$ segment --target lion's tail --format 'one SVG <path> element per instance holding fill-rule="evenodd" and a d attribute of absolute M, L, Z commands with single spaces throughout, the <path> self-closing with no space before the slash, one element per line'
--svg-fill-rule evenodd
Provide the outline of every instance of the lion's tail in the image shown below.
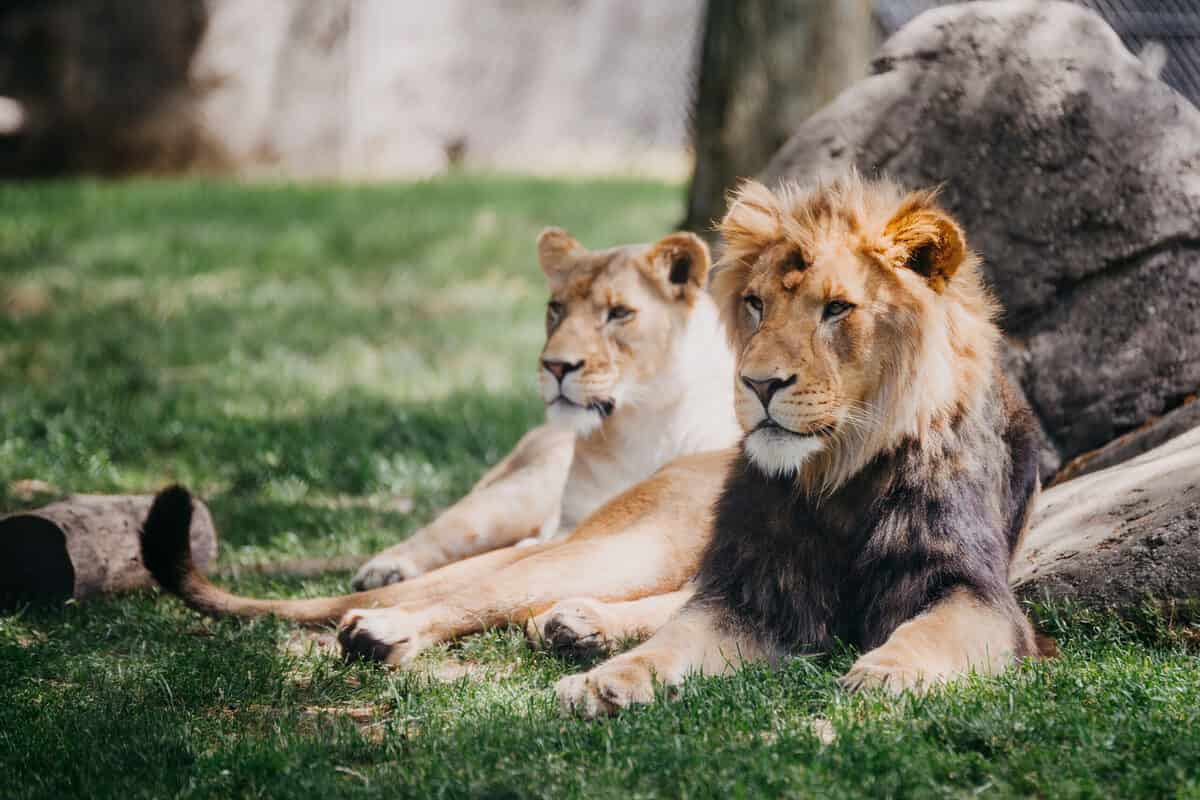
<path fill-rule="evenodd" d="M 197 612 L 214 617 L 250 617 L 271 615 L 307 624 L 322 624 L 336 621 L 349 609 L 388 604 L 388 588 L 341 596 L 295 600 L 277 600 L 246 598 L 231 593 L 213 584 L 195 568 L 191 556 L 190 533 L 193 509 L 191 494 L 183 486 L 172 486 L 159 493 L 152 504 L 141 531 L 140 542 L 143 563 L 159 584 Z"/>

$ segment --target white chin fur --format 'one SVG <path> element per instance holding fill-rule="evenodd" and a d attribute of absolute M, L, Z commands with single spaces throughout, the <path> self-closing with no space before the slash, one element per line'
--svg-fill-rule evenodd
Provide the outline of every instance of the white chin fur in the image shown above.
<path fill-rule="evenodd" d="M 559 401 L 546 407 L 546 417 L 548 424 L 561 429 L 569 430 L 580 436 L 586 436 L 599 428 L 603 422 L 603 418 L 598 411 Z"/>
<path fill-rule="evenodd" d="M 744 440 L 744 451 L 754 465 L 767 476 L 780 478 L 794 476 L 809 457 L 823 449 L 824 444 L 819 437 L 800 437 L 784 432 L 769 429 L 752 432 Z"/>

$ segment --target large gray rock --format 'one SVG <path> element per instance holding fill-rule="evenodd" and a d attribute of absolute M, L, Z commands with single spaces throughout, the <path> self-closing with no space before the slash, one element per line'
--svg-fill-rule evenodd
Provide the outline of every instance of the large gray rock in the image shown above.
<path fill-rule="evenodd" d="M 1122 463 L 1157 447 L 1174 438 L 1195 428 L 1200 428 L 1200 403 L 1193 397 L 1184 404 L 1162 417 L 1153 419 L 1142 426 L 1112 441 L 1100 448 L 1081 455 L 1061 467 L 1054 476 L 1054 482 L 1060 483 Z"/>
<path fill-rule="evenodd" d="M 1045 492 L 1038 503 L 1030 531 L 1014 562 L 1011 577 L 1018 594 L 1027 599 L 1071 600 L 1089 607 L 1135 608 L 1145 600 L 1200 602 L 1200 428 L 1120 465 L 1068 481 Z"/>
<path fill-rule="evenodd" d="M 1049 434 L 1048 464 L 1092 449 L 1174 407 L 1200 386 L 1200 111 L 1159 81 L 1094 13 L 1070 4 L 1054 2 L 977 2 L 945 7 L 920 16 L 885 43 L 873 64 L 873 75 L 847 90 L 798 130 L 763 173 L 767 182 L 834 174 L 854 165 L 868 174 L 882 170 L 912 187 L 944 183 L 943 202 L 964 221 L 970 242 L 984 256 L 992 282 L 1006 309 L 1004 324 L 1012 343 L 1010 365 Z"/>

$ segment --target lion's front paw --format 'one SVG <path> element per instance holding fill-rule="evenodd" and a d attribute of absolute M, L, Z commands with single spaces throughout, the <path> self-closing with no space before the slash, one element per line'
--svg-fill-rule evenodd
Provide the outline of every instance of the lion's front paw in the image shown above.
<path fill-rule="evenodd" d="M 924 672 L 915 664 L 900 657 L 884 652 L 884 647 L 865 654 L 858 658 L 847 673 L 839 679 L 840 686 L 849 691 L 862 691 L 874 689 L 883 689 L 897 694 L 909 690 L 916 691 L 927 687 L 928 682 Z"/>
<path fill-rule="evenodd" d="M 371 559 L 358 570 L 352 581 L 353 588 L 357 591 L 364 591 L 414 578 L 425 572 L 412 557 L 386 551 Z"/>
<path fill-rule="evenodd" d="M 599 666 L 587 673 L 565 677 L 556 684 L 555 691 L 561 708 L 568 713 L 577 713 L 589 718 L 613 714 L 622 709 L 635 705 L 652 703 L 655 698 L 655 675 L 642 661 L 618 659 Z"/>
<path fill-rule="evenodd" d="M 423 634 L 421 627 L 411 615 L 395 609 L 357 609 L 347 612 L 339 625 L 338 640 L 347 659 L 364 659 L 382 662 L 391 665 L 399 665 L 412 660 L 430 644 L 429 638 Z"/>
<path fill-rule="evenodd" d="M 533 618 L 527 628 L 527 634 L 532 642 L 545 645 L 559 652 L 582 656 L 589 656 L 608 652 L 613 646 L 615 637 L 604 604 L 590 599 L 583 598 L 560 602 L 548 611 Z"/>

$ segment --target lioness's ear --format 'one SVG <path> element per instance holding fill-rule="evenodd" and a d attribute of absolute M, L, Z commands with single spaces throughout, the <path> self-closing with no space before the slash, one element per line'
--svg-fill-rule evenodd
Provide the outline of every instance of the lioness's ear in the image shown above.
<path fill-rule="evenodd" d="M 696 294 L 704 290 L 711 261 L 709 249 L 704 241 L 692 233 L 680 232 L 665 237 L 651 247 L 647 255 L 647 261 L 651 267 L 652 273 L 667 295 L 690 303 L 694 301 Z"/>
<path fill-rule="evenodd" d="M 934 291 L 941 292 L 966 258 L 967 254 L 964 233 L 956 221 L 934 203 L 929 193 L 916 193 L 907 199 L 885 228 L 885 235 L 889 237 L 894 247 L 894 256 L 900 265 L 924 277 Z"/>
<path fill-rule="evenodd" d="M 555 227 L 548 227 L 543 230 L 537 239 L 537 250 L 540 265 L 548 279 L 553 283 L 559 281 L 570 268 L 573 262 L 573 254 L 583 249 L 581 244 L 563 229 Z"/>

